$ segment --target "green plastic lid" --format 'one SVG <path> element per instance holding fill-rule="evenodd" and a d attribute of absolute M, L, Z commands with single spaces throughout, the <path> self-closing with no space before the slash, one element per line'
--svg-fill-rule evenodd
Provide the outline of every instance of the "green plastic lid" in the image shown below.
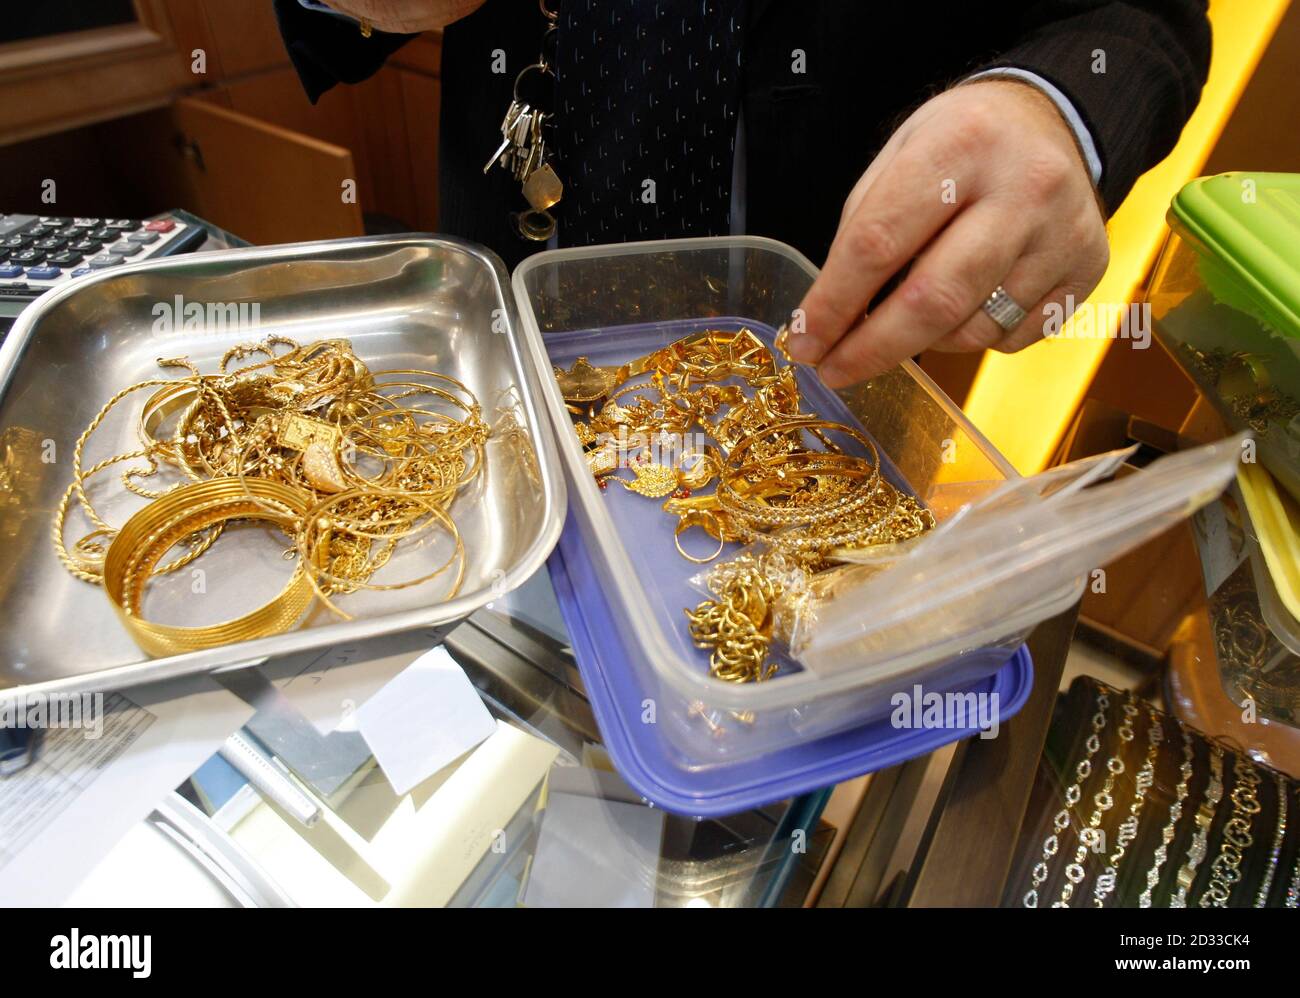
<path fill-rule="evenodd" d="M 1190 181 L 1173 199 L 1169 215 L 1170 226 L 1191 240 L 1203 255 L 1202 274 L 1211 293 L 1226 304 L 1253 315 L 1279 333 L 1300 339 L 1300 174 L 1234 172 Z"/>

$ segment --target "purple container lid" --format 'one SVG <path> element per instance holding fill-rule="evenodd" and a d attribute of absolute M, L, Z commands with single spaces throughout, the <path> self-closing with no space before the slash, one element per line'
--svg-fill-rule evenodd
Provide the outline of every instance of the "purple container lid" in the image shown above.
<path fill-rule="evenodd" d="M 621 638 L 581 540 L 579 528 L 570 516 L 547 566 L 582 679 L 605 745 L 618 772 L 643 798 L 669 812 L 705 818 L 729 815 L 796 796 L 904 762 L 978 732 L 977 726 L 894 728 L 886 716 L 860 726 L 753 758 L 695 768 L 649 725 L 627 722 L 632 715 L 619 704 L 640 703 L 648 694 L 625 659 Z M 998 695 L 1000 724 L 1022 708 L 1032 687 L 1033 669 L 1028 649 L 1022 644 L 999 668 L 985 679 L 962 685 L 959 691 Z"/>

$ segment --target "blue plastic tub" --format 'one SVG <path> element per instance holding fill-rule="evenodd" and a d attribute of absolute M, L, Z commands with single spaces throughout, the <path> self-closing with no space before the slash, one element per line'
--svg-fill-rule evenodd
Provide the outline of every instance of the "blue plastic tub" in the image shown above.
<path fill-rule="evenodd" d="M 926 692 L 968 691 L 998 695 L 1000 714 L 1017 708 L 1028 688 L 1012 683 L 1021 634 L 990 647 L 977 647 L 942 663 L 899 671 L 893 682 L 874 680 L 826 697 L 820 678 L 807 676 L 797 662 L 774 651 L 780 670 L 761 690 L 708 680 L 709 653 L 692 642 L 684 612 L 706 596 L 690 580 L 704 569 L 679 557 L 674 548 L 673 521 L 661 504 L 612 484 L 600 493 L 589 480 L 569 483 L 571 501 L 585 488 L 596 493 L 612 528 L 595 529 L 579 502 L 572 504 L 558 552 L 567 567 L 555 584 L 570 630 L 588 635 L 587 650 L 579 653 L 602 727 L 621 769 L 650 799 L 671 810 L 696 814 L 723 813 L 820 786 L 919 754 L 969 733 L 969 725 L 925 730 L 896 730 L 888 724 L 895 692 L 911 692 L 919 681 Z M 555 332 L 544 337 L 549 363 L 566 368 L 581 356 L 598 366 L 616 366 L 706 327 L 733 330 L 747 326 L 770 345 L 776 334 L 771 325 L 732 316 Z M 805 410 L 871 433 L 840 396 L 825 387 L 809 370 L 799 372 Z M 691 694 L 660 665 L 665 655 L 704 680 L 707 688 Z M 657 658 L 633 634 L 638 622 L 656 621 L 666 641 Z M 916 494 L 885 446 L 878 447 L 883 475 L 900 489 Z M 616 537 L 628 564 L 617 571 L 608 557 L 593 560 L 590 547 Z M 935 422 L 934 401 L 918 395 L 917 411 L 902 409 L 895 412 L 929 426 Z M 788 688 L 790 693 L 743 708 L 728 696 L 772 693 Z M 634 603 L 618 602 L 609 595 L 631 576 L 639 595 Z M 715 562 L 730 557 L 738 546 L 729 544 Z M 877 743 L 907 747 L 876 753 Z M 687 535 L 685 543 L 701 545 L 709 539 Z M 854 740 L 862 731 L 871 731 L 868 741 Z"/>
<path fill-rule="evenodd" d="M 619 773 L 650 802 L 672 812 L 700 816 L 728 814 L 794 796 L 921 755 L 977 731 L 975 725 L 896 729 L 889 722 L 891 688 L 861 698 L 857 714 L 868 721 L 828 735 L 818 731 L 824 712 L 811 705 L 802 709 L 758 711 L 747 724 L 737 724 L 735 716 L 703 707 L 687 718 L 671 707 L 666 718 L 658 710 L 669 702 L 654 679 L 635 669 L 571 512 L 550 565 L 551 576 L 596 718 Z M 603 498 L 650 603 L 643 609 L 665 623 L 675 651 L 707 673 L 709 653 L 691 642 L 683 610 L 705 598 L 689 581 L 701 569 L 679 557 L 673 547 L 673 518 L 662 511 L 661 504 L 611 484 Z M 734 330 L 747 326 L 770 345 L 776 333 L 770 326 L 732 317 L 621 326 L 617 329 L 571 331 L 546 337 L 551 362 L 566 368 L 582 355 L 595 365 L 616 365 L 704 328 Z M 1028 651 L 1021 646 L 981 649 L 951 663 L 937 690 L 997 694 L 1000 718 L 1008 717 L 1022 706 L 1033 682 Z M 861 427 L 840 397 L 805 370 L 799 380 L 806 408 L 831 421 Z M 718 722 L 719 736 L 739 744 L 739 750 L 710 758 L 682 750 L 682 728 L 705 728 Z M 754 757 L 740 742 L 789 742 L 776 732 L 806 726 L 809 740 Z M 882 473 L 897 487 L 910 491 L 908 483 L 882 450 Z M 777 652 L 781 677 L 802 671 L 797 662 Z M 716 562 L 731 556 L 739 546 L 728 545 Z M 900 684 L 910 694 L 913 683 Z"/>
<path fill-rule="evenodd" d="M 747 326 L 768 344 L 816 279 L 816 267 L 789 247 L 756 236 L 559 249 L 536 254 L 517 267 L 512 279 L 526 346 L 539 377 L 567 479 L 568 518 L 559 553 L 568 566 L 556 587 L 567 594 L 564 610 L 573 628 L 599 717 L 622 769 L 653 801 L 690 814 L 718 813 L 797 792 L 897 761 L 963 735 L 959 728 L 896 730 L 889 725 L 892 695 L 923 684 L 925 693 L 962 689 L 999 695 L 1001 716 L 1018 706 L 1026 661 L 1017 655 L 1028 629 L 1013 620 L 973 630 L 967 642 L 958 634 L 905 634 L 895 654 L 866 642 L 860 662 L 841 661 L 814 670 L 786 660 L 770 681 L 734 685 L 710 677 L 707 651 L 694 647 L 683 611 L 705 597 L 689 581 L 702 570 L 676 555 L 672 533 L 675 521 L 655 501 L 594 482 L 551 369 L 585 355 L 595 365 L 617 365 L 700 329 Z M 922 370 L 909 362 L 841 392 L 828 391 L 810 370 L 799 372 L 806 410 L 865 430 L 879 447 L 887 479 L 924 500 L 941 522 L 1017 473 Z M 703 554 L 709 539 L 696 527 L 682 536 L 685 548 Z"/>

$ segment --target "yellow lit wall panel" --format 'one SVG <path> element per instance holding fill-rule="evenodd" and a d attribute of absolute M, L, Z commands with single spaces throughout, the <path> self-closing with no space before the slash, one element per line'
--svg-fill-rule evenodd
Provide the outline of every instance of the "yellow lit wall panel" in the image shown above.
<path fill-rule="evenodd" d="M 1109 223 L 1111 258 L 1108 270 L 1089 301 L 1095 305 L 1126 305 L 1137 300 L 1166 232 L 1164 217 L 1174 193 L 1200 172 L 1288 6 L 1288 0 L 1210 0 L 1210 16 L 1213 32 L 1213 55 L 1208 79 L 1200 102 L 1170 156 L 1140 179 Z M 1071 338 L 1068 323 L 1062 335 L 1010 356 L 989 351 L 983 358 L 964 407 L 968 415 L 1021 473 L 1030 474 L 1046 468 L 1109 348 L 1130 349 L 1127 342 L 1101 338 Z"/>

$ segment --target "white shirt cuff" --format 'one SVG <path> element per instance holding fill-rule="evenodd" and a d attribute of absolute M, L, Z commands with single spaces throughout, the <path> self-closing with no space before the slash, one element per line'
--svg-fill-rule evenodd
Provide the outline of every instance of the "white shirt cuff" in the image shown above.
<path fill-rule="evenodd" d="M 1022 80 L 1038 89 L 1054 103 L 1073 133 L 1086 161 L 1094 186 L 1100 183 L 1102 172 L 1102 164 L 1093 138 L 1074 105 L 1062 91 L 1051 83 L 1033 72 L 1013 67 L 1000 67 L 976 73 L 962 82 L 991 77 L 1010 77 Z"/>

